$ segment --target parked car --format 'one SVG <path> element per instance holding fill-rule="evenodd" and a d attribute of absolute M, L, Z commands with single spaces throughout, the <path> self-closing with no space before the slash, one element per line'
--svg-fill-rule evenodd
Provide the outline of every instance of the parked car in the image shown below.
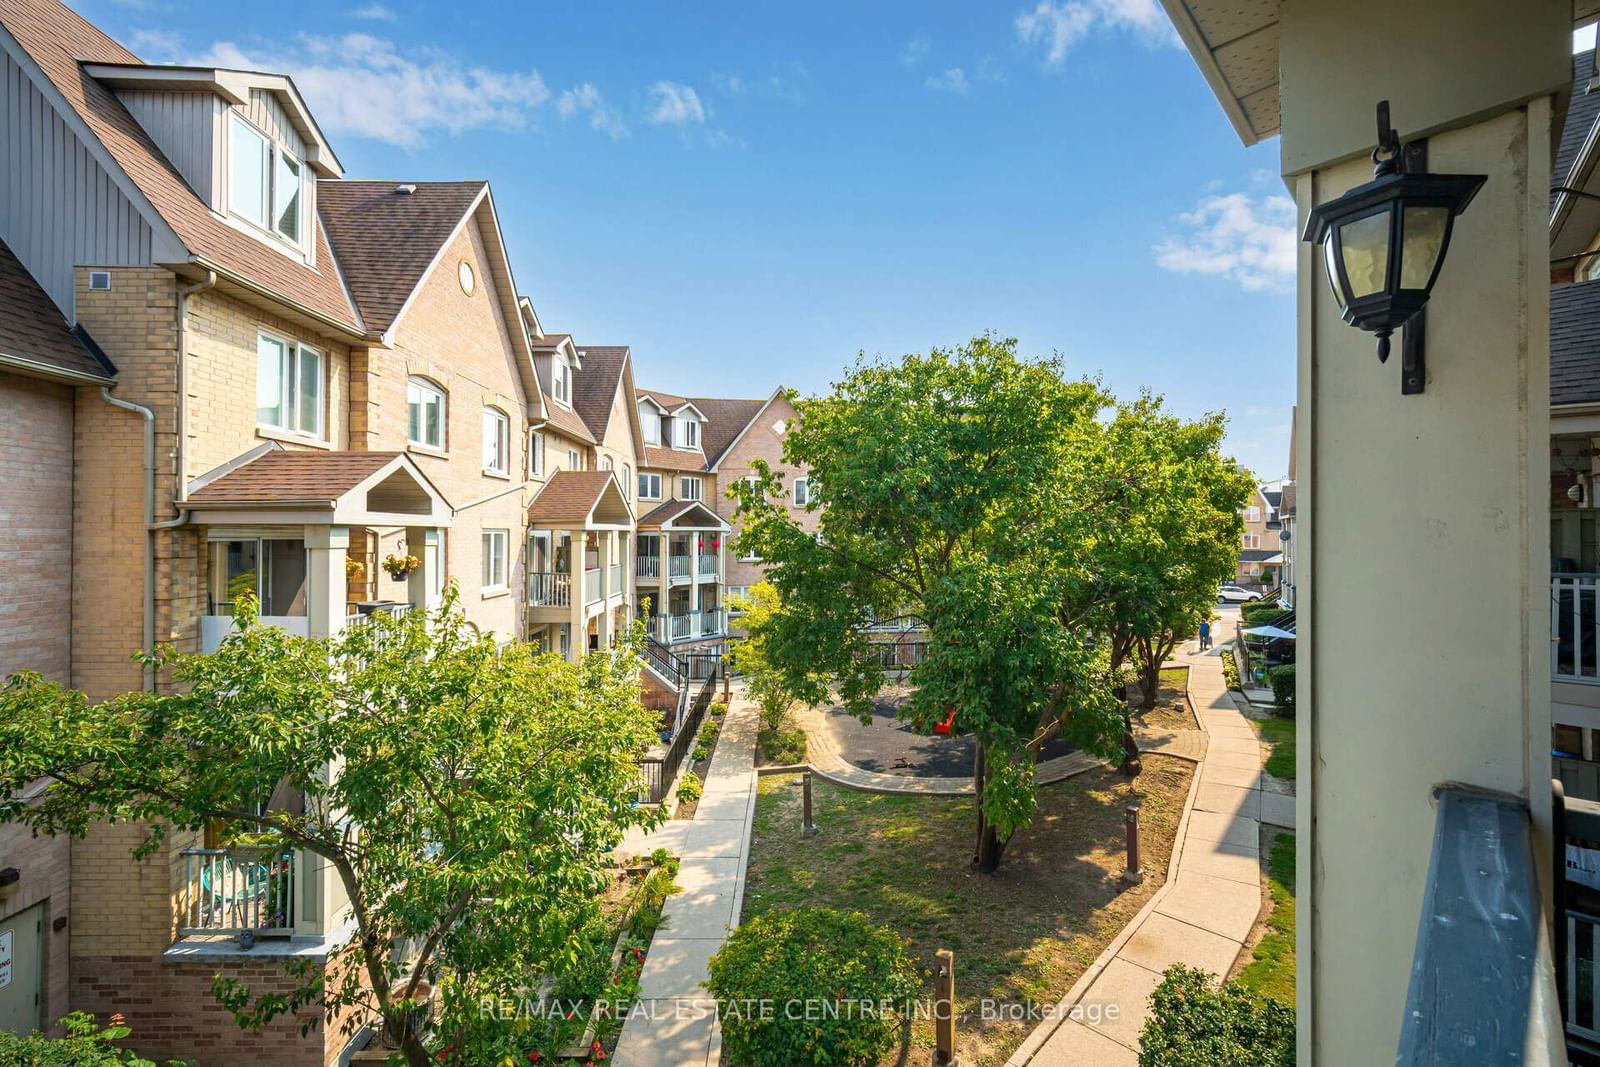
<path fill-rule="evenodd" d="M 1263 594 L 1235 585 L 1222 585 L 1219 589 L 1218 598 L 1219 602 L 1238 603 L 1260 601 Z"/>

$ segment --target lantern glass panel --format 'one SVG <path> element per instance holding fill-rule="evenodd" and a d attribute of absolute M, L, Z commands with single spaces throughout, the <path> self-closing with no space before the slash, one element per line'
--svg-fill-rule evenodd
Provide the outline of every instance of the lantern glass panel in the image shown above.
<path fill-rule="evenodd" d="M 1340 287 L 1336 259 L 1334 233 L 1330 228 L 1323 241 L 1323 249 L 1327 276 L 1335 298 L 1342 309 L 1345 305 L 1345 299 Z"/>
<path fill-rule="evenodd" d="M 1417 290 L 1426 289 L 1442 250 L 1450 219 L 1450 208 L 1443 206 L 1409 206 L 1404 209 L 1400 288 Z"/>
<path fill-rule="evenodd" d="M 1391 208 L 1386 207 L 1378 212 L 1344 223 L 1340 228 L 1340 244 L 1349 290 L 1349 296 L 1352 300 L 1384 292 L 1389 255 Z"/>

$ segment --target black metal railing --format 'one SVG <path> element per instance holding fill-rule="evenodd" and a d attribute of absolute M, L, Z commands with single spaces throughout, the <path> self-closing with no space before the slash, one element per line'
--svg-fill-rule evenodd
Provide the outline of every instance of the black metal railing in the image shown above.
<path fill-rule="evenodd" d="M 667 790 L 675 778 L 685 756 L 693 746 L 701 724 L 712 700 L 718 677 L 714 674 L 704 680 L 689 706 L 688 713 L 668 744 L 665 753 L 658 756 L 646 756 L 640 761 L 641 777 L 641 803 L 660 804 L 666 797 Z"/>
<path fill-rule="evenodd" d="M 1543 907 L 1529 814 L 1519 799 L 1452 786 L 1437 788 L 1437 809 L 1430 867 L 1425 887 L 1396 1067 L 1453 1064 L 1565 1062 L 1549 916 Z"/>
<path fill-rule="evenodd" d="M 664 645 L 653 636 L 647 635 L 644 653 L 647 663 L 655 670 L 657 674 L 674 687 L 680 687 L 684 684 L 685 678 L 677 659 Z"/>

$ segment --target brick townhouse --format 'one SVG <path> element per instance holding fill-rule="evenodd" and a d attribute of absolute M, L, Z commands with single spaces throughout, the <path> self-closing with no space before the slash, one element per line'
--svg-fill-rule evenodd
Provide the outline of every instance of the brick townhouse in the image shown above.
<path fill-rule="evenodd" d="M 0 550 L 0 676 L 33 669 L 100 698 L 163 681 L 142 675 L 129 653 L 159 643 L 208 652 L 232 631 L 233 600 L 242 589 L 258 595 L 264 622 L 311 636 L 330 634 L 371 614 L 430 607 L 453 581 L 468 619 L 503 641 L 527 640 L 572 659 L 607 646 L 648 602 L 651 635 L 664 656 L 726 647 L 726 591 L 755 581 L 760 564 L 732 555 L 729 486 L 760 454 L 776 465 L 794 412 L 783 389 L 761 402 L 637 392 L 627 346 L 585 346 L 543 327 L 531 301 L 519 293 L 487 182 L 351 181 L 290 78 L 276 74 L 146 64 L 56 0 L 0 0 L 0 146 L 10 168 L 0 201 L 0 436 L 7 460 L 0 509 L 11 536 Z M 0 1028 L 47 1028 L 68 1009 L 127 1015 L 143 1054 L 212 1064 L 329 1065 L 349 1051 L 347 1035 L 282 1021 L 259 1036 L 240 1033 L 209 993 L 214 973 L 238 974 L 270 989 L 285 953 L 319 959 L 349 931 L 338 883 L 309 856 L 291 856 L 297 889 L 242 948 L 228 919 L 201 905 L 205 864 L 232 860 L 198 835 L 172 835 L 160 851 L 137 864 L 128 855 L 137 831 L 106 826 L 77 841 L 36 838 L 0 826 L 1 936 L 10 935 L 14 979 L 0 990 Z M 786 469 L 785 491 L 804 504 L 804 472 Z M 417 562 L 401 576 L 384 567 L 387 558 Z M 669 682 L 648 668 L 643 679 L 658 694 Z"/>

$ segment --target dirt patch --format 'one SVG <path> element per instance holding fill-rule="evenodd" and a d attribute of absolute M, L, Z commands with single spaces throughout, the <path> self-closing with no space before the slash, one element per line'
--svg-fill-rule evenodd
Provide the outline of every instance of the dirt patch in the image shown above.
<path fill-rule="evenodd" d="M 958 997 L 958 1053 L 965 1064 L 1002 1065 L 1038 1021 L 982 1018 L 982 1004 L 1053 1006 L 1164 882 L 1173 838 L 1189 788 L 1194 765 L 1178 759 L 1149 754 L 1142 774 L 1130 784 L 1112 769 L 1097 768 L 1039 790 L 1039 808 L 1031 825 L 1012 839 L 998 874 L 983 877 L 970 870 L 974 813 L 972 798 L 866 794 L 813 779 L 816 837 L 801 837 L 799 777 L 775 776 L 761 779 L 743 913 L 745 919 L 776 909 L 820 905 L 860 911 L 908 937 L 921 967 L 931 970 L 937 948 L 955 952 Z M 1144 882 L 1131 888 L 1123 884 L 1125 806 L 1136 798 L 1140 803 Z M 932 1051 L 932 1021 L 919 1018 L 910 1028 L 909 1043 L 884 1061 L 896 1064 L 927 1063 Z"/>
<path fill-rule="evenodd" d="M 1163 668 L 1160 673 L 1160 683 L 1154 708 L 1148 711 L 1138 711 L 1136 698 L 1134 717 L 1135 724 L 1161 730 L 1198 730 L 1200 727 L 1187 695 L 1189 668 L 1184 666 L 1173 668 Z"/>

